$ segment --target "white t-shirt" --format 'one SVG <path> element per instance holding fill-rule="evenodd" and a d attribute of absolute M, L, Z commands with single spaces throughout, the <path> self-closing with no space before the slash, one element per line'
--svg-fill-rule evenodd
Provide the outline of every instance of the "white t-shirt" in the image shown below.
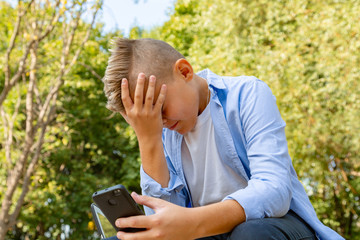
<path fill-rule="evenodd" d="M 184 135 L 181 152 L 182 156 L 182 162 L 185 176 L 191 195 L 194 207 L 207 205 L 213 203 L 219 202 L 228 195 L 247 186 L 247 182 L 243 177 L 238 174 L 221 160 L 218 151 L 215 140 L 214 127 L 211 117 L 209 103 L 204 111 L 199 115 L 194 129 L 188 133 Z"/>

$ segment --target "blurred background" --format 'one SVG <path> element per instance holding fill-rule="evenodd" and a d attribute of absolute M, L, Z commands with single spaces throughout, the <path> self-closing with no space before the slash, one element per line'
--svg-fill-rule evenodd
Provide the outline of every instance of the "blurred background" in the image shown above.
<path fill-rule="evenodd" d="M 42 0 L 6 1 L 0 0 L 0 213 L 0 239 L 98 239 L 90 211 L 91 195 L 97 190 L 120 183 L 132 191 L 140 192 L 139 183 L 140 162 L 136 136 L 119 114 L 113 114 L 105 108 L 106 101 L 101 80 L 104 75 L 112 39 L 116 37 L 141 38 L 150 37 L 168 42 L 184 55 L 193 65 L 196 71 L 207 68 L 220 75 L 253 75 L 266 82 L 272 90 L 283 118 L 287 124 L 286 131 L 290 153 L 295 168 L 321 221 L 338 232 L 347 239 L 360 239 L 359 203 L 360 177 L 360 1 L 356 0 L 255 0 L 171 0 L 167 1 L 143 0 Z"/>

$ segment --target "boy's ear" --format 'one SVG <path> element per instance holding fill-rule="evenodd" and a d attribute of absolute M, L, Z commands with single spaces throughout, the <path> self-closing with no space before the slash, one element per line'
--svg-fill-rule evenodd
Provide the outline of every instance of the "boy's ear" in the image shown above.
<path fill-rule="evenodd" d="M 174 66 L 174 69 L 175 73 L 180 75 L 185 79 L 183 80 L 189 81 L 193 79 L 193 69 L 191 65 L 187 60 L 182 58 L 177 60 Z"/>

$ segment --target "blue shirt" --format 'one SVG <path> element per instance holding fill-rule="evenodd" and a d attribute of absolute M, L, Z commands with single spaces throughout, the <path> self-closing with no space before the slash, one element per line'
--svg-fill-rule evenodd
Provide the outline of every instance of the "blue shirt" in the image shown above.
<path fill-rule="evenodd" d="M 257 78 L 244 76 L 236 77 L 220 77 L 206 69 L 197 74 L 207 80 L 211 92 L 210 109 L 215 131 L 215 139 L 218 146 L 220 156 L 225 163 L 248 181 L 248 186 L 224 197 L 224 200 L 232 199 L 237 201 L 245 210 L 246 220 L 268 217 L 282 217 L 291 209 L 295 212 L 314 229 L 320 240 L 344 239 L 334 231 L 324 225 L 319 221 L 306 193 L 296 174 L 289 155 L 285 133 L 285 123 L 282 119 L 276 104 L 276 100 L 269 87 L 263 82 Z M 163 134 L 164 151 L 170 175 L 168 186 L 164 188 L 141 169 L 141 186 L 143 194 L 163 199 L 178 205 L 186 207 L 192 207 L 191 198 L 184 175 L 181 158 L 181 146 L 183 135 L 165 128 Z M 154 213 L 150 208 L 144 208 L 147 214 Z"/>

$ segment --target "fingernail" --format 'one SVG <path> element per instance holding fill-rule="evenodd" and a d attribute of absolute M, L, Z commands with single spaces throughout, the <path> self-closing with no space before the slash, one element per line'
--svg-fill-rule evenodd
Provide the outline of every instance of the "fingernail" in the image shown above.
<path fill-rule="evenodd" d="M 139 78 L 143 79 L 144 77 L 145 79 L 145 74 L 144 73 L 140 73 L 139 76 Z"/>
<path fill-rule="evenodd" d="M 116 220 L 115 225 L 118 227 L 120 227 L 120 220 Z"/>
<path fill-rule="evenodd" d="M 151 75 L 153 76 L 150 76 L 150 82 L 155 82 L 155 76 Z"/>
<path fill-rule="evenodd" d="M 127 79 L 123 78 L 121 83 L 122 85 L 126 84 L 126 80 Z"/>
<path fill-rule="evenodd" d="M 133 192 L 133 195 L 138 196 L 140 196 L 135 192 Z"/>

